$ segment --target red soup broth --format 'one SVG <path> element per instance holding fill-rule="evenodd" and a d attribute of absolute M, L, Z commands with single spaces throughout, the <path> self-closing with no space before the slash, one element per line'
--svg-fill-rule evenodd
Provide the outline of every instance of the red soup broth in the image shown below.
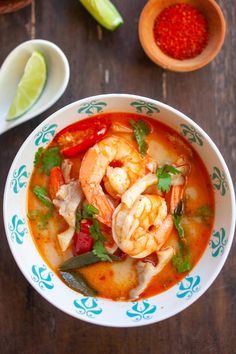
<path fill-rule="evenodd" d="M 179 156 L 185 155 L 191 163 L 191 170 L 184 191 L 184 213 L 182 217 L 182 225 L 184 229 L 191 261 L 191 269 L 196 265 L 206 248 L 212 231 L 214 216 L 214 196 L 209 175 L 204 164 L 198 154 L 186 140 L 171 128 L 149 117 L 130 113 L 107 113 L 88 118 L 91 122 L 99 117 L 109 120 L 111 124 L 106 136 L 116 135 L 128 140 L 137 150 L 137 145 L 133 137 L 132 128 L 130 124 L 130 119 L 137 120 L 142 119 L 152 127 L 151 132 L 146 138 L 149 148 L 148 153 L 161 166 L 166 163 L 173 164 Z M 113 264 L 108 262 L 103 262 L 81 268 L 80 272 L 97 292 L 99 296 L 115 300 L 128 300 L 130 290 L 138 285 L 136 266 L 138 260 L 130 258 L 126 261 Z M 47 264 L 59 275 L 58 266 L 73 255 L 71 246 L 63 253 L 57 241 L 57 234 L 67 229 L 68 225 L 55 209 L 51 218 L 44 225 L 42 220 L 36 220 L 28 219 L 32 237 L 39 252 Z M 145 291 L 141 294 L 140 298 L 150 297 L 169 289 L 185 277 L 188 272 L 178 273 L 170 261 L 160 273 L 153 278 Z M 35 185 L 43 186 L 48 190 L 48 177 L 36 166 L 33 170 L 28 190 L 28 211 L 37 210 L 46 213 L 47 209 L 36 197 L 32 191 Z M 75 179 L 79 177 L 80 166 L 86 150 L 70 159 L 73 165 L 71 173 L 71 177 Z M 179 237 L 175 228 L 165 246 L 171 245 L 178 251 Z M 120 124 L 130 129 L 125 133 L 114 132 L 113 127 Z M 57 145 L 55 138 L 47 148 Z M 204 214 L 206 206 L 212 213 Z M 111 230 L 106 232 L 111 238 Z"/>

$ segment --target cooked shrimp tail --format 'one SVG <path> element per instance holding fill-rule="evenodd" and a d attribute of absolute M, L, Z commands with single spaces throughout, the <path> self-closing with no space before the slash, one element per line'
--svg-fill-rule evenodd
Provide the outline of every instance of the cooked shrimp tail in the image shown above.
<path fill-rule="evenodd" d="M 79 178 L 84 193 L 88 202 L 96 207 L 99 211 L 98 219 L 110 227 L 114 208 L 104 191 L 101 185 L 103 180 L 105 187 L 109 194 L 115 197 L 119 196 L 125 192 L 137 179 L 145 174 L 145 165 L 136 149 L 128 142 L 122 138 L 114 136 L 107 137 L 89 149 L 85 155 L 82 161 Z M 120 167 L 111 167 L 110 164 L 114 161 L 120 164 Z"/>

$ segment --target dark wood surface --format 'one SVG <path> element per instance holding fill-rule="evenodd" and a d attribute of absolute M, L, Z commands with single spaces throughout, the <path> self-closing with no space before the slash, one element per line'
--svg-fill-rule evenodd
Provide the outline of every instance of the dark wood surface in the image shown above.
<path fill-rule="evenodd" d="M 20 43 L 31 38 L 41 38 L 51 40 L 60 46 L 68 57 L 71 69 L 71 76 L 68 88 L 62 98 L 50 109 L 36 118 L 0 136 L 0 197 L 2 201 L 6 177 L 12 161 L 20 146 L 33 129 L 44 119 L 59 108 L 77 99 L 95 94 L 118 92 L 140 94 L 163 101 L 179 109 L 191 117 L 205 129 L 220 149 L 229 167 L 235 185 L 236 177 L 236 45 L 236 8 L 234 0 L 219 1 L 228 22 L 227 36 L 223 50 L 212 64 L 197 72 L 182 74 L 167 72 L 156 66 L 144 55 L 138 40 L 137 25 L 140 12 L 146 2 L 145 0 L 114 0 L 124 17 L 126 24 L 113 34 L 101 29 L 76 0 L 39 0 L 34 4 L 16 13 L 0 16 L 0 65 L 11 50 Z M 46 301 L 28 284 L 14 262 L 6 240 L 4 226 L 1 220 L 0 267 L 0 354 L 7 354 L 58 354 L 62 353 L 97 354 L 117 353 L 142 354 L 184 353 L 219 354 L 236 353 L 236 251 L 235 244 L 221 273 L 208 291 L 195 303 L 181 314 L 157 324 L 133 329 L 116 329 L 96 326 L 75 319 L 61 312 Z"/>

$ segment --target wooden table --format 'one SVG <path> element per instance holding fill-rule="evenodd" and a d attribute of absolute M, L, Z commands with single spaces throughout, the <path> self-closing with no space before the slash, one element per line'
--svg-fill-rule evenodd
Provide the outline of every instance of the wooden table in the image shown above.
<path fill-rule="evenodd" d="M 0 162 L 0 195 L 2 200 L 6 177 L 12 161 L 20 146 L 33 129 L 44 119 L 56 110 L 77 99 L 96 94 L 118 92 L 139 94 L 165 102 L 181 110 L 202 126 L 215 142 L 221 151 L 236 182 L 236 62 L 235 58 L 236 48 L 236 9 L 234 0 L 219 1 L 227 18 L 228 28 L 226 40 L 223 50 L 213 63 L 200 71 L 184 74 L 166 72 L 152 63 L 145 55 L 140 46 L 137 33 L 137 25 L 140 12 L 146 2 L 145 0 L 114 0 L 124 17 L 126 24 L 113 34 L 101 29 L 76 0 L 49 0 L 38 1 L 17 13 L 0 16 L 0 65 L 11 50 L 20 43 L 31 38 L 41 38 L 53 41 L 63 49 L 69 60 L 71 69 L 71 77 L 68 88 L 62 98 L 44 114 L 0 136 L 1 157 Z M 163 322 L 141 328 L 119 329 L 100 327 L 77 320 L 63 313 L 44 300 L 26 281 L 16 265 L 10 252 L 5 236 L 4 226 L 1 221 L 0 274 L 0 354 L 52 354 L 56 353 L 103 354 L 113 353 L 146 354 L 178 353 L 185 354 L 196 353 L 219 354 L 236 353 L 236 253 L 235 244 L 221 274 L 204 296 L 182 313 Z"/>

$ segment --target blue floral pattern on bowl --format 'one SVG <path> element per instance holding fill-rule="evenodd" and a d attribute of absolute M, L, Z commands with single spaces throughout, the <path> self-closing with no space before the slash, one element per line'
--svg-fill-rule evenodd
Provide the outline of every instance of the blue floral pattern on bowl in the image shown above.
<path fill-rule="evenodd" d="M 96 100 L 89 101 L 91 102 L 81 104 L 78 109 L 78 113 L 84 113 L 88 115 L 94 115 L 92 114 L 102 113 L 105 106 L 108 104 L 102 101 Z"/>
<path fill-rule="evenodd" d="M 102 325 L 111 325 L 119 327 L 134 327 L 154 323 L 169 317 L 191 305 L 192 301 L 198 298 L 212 282 L 224 263 L 229 251 L 233 236 L 232 231 L 232 212 L 234 208 L 234 201 L 232 201 L 232 182 L 221 156 L 204 133 L 201 135 L 195 134 L 202 131 L 196 125 L 182 115 L 159 102 L 143 97 L 124 95 L 117 97 L 113 95 L 92 97 L 76 102 L 59 112 L 54 114 L 32 133 L 19 151 L 12 165 L 6 185 L 4 200 L 4 219 L 7 237 L 14 257 L 23 273 L 29 281 L 42 296 L 61 310 L 79 319 Z M 80 119 L 102 112 L 116 111 L 118 107 L 121 112 L 131 112 L 150 116 L 173 127 L 184 135 L 183 129 L 185 133 L 185 139 L 190 141 L 204 159 L 211 175 L 211 182 L 215 189 L 216 213 L 213 232 L 206 251 L 196 266 L 185 279 L 181 279 L 179 283 L 166 291 L 149 299 L 144 299 L 134 302 L 113 301 L 97 298 L 92 298 L 79 294 L 64 284 L 54 271 L 49 267 L 36 247 L 31 237 L 27 222 L 26 210 L 27 190 L 35 152 L 40 147 L 44 148 L 65 125 L 74 123 Z M 63 114 L 66 118 L 65 122 L 62 118 Z"/>
<path fill-rule="evenodd" d="M 133 321 L 137 322 L 143 319 L 145 320 L 149 320 L 151 319 L 153 314 L 155 313 L 157 308 L 155 305 L 151 305 L 148 301 L 149 300 L 144 300 L 142 301 L 134 302 L 132 307 L 126 313 L 128 317 L 133 319 Z"/>
<path fill-rule="evenodd" d="M 49 271 L 48 270 L 45 264 L 40 267 L 36 265 L 33 265 L 31 270 L 32 270 L 33 275 L 31 277 L 34 282 L 38 284 L 41 290 L 46 290 L 46 289 L 50 290 L 54 288 L 54 285 L 52 281 L 53 273 Z"/>
<path fill-rule="evenodd" d="M 11 237 L 12 241 L 16 241 L 19 245 L 23 243 L 24 239 L 24 237 L 28 232 L 27 228 L 25 226 L 26 223 L 24 218 L 19 218 L 15 213 L 12 218 L 11 224 L 8 226 L 11 233 Z"/>
<path fill-rule="evenodd" d="M 219 168 L 215 166 L 213 169 L 213 172 L 211 176 L 213 183 L 214 181 L 213 185 L 214 189 L 218 190 L 220 192 L 221 196 L 224 196 L 227 190 L 228 190 L 228 186 L 224 172 L 219 170 Z"/>
<path fill-rule="evenodd" d="M 193 127 L 189 125 L 185 124 L 180 124 L 180 125 L 182 129 L 182 135 L 186 137 L 190 143 L 195 143 L 200 146 L 203 146 L 203 139 L 200 133 Z"/>
<path fill-rule="evenodd" d="M 53 138 L 55 136 L 56 130 L 58 126 L 57 124 L 49 124 L 51 125 L 46 125 L 36 134 L 35 139 L 35 145 L 39 147 L 40 146 L 48 144 Z"/>
<path fill-rule="evenodd" d="M 130 103 L 131 106 L 134 107 L 136 112 L 139 113 L 150 115 L 152 115 L 154 113 L 159 113 L 160 111 L 158 107 L 154 104 L 149 102 L 146 102 L 141 100 L 137 100 Z"/>
<path fill-rule="evenodd" d="M 15 194 L 19 193 L 22 188 L 26 188 L 27 184 L 27 180 L 30 174 L 28 173 L 26 169 L 26 165 L 22 165 L 17 169 L 14 170 L 12 179 L 10 183 L 10 186 Z"/>
<path fill-rule="evenodd" d="M 179 290 L 176 295 L 177 297 L 181 299 L 183 298 L 190 299 L 193 295 L 193 294 L 198 292 L 200 289 L 200 276 L 197 275 L 193 277 L 189 275 L 187 276 L 186 276 L 184 280 L 183 280 L 178 284 L 179 286 Z"/>
<path fill-rule="evenodd" d="M 225 246 L 226 246 L 227 242 L 225 230 L 226 229 L 222 228 L 218 231 L 213 231 L 211 241 L 210 239 L 209 244 L 212 250 L 212 255 L 213 257 L 217 257 L 219 255 L 223 255 Z"/>
<path fill-rule="evenodd" d="M 90 297 L 83 297 L 82 299 L 78 300 L 79 299 L 74 300 L 74 305 L 76 309 L 77 312 L 82 315 L 85 315 L 90 318 L 94 318 L 96 316 L 101 314 L 102 313 L 102 309 L 98 304 L 98 300 L 94 298 Z"/>

